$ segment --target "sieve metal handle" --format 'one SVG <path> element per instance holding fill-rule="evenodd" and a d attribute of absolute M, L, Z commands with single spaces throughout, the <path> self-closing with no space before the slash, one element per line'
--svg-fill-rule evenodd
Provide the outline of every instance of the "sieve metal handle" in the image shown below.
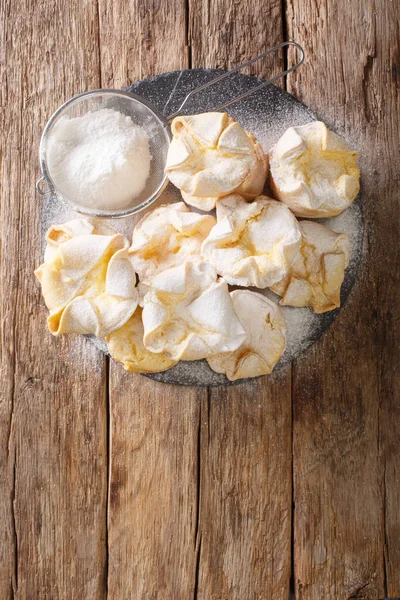
<path fill-rule="evenodd" d="M 294 46 L 299 51 L 300 59 L 296 64 L 282 72 L 232 99 L 211 110 L 217 111 L 249 96 L 266 85 L 284 76 L 298 68 L 304 61 L 304 50 L 297 42 L 291 41 L 286 41 L 264 52 L 256 57 L 245 62 L 239 65 L 206 83 L 199 86 L 187 94 L 185 98 L 177 111 L 171 115 L 167 117 L 168 124 L 176 117 L 180 115 L 182 110 L 189 99 L 196 94 L 201 91 L 228 77 L 233 73 L 260 60 L 270 54 L 275 52 L 280 49 L 289 46 Z"/>

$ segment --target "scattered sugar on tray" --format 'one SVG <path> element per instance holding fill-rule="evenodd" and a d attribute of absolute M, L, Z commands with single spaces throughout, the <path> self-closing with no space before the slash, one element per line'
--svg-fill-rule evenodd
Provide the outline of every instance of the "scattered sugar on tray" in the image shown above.
<path fill-rule="evenodd" d="M 247 130 L 251 131 L 262 145 L 265 152 L 269 151 L 288 127 L 305 124 L 318 118 L 308 108 L 273 86 L 268 86 L 252 97 L 229 107 L 227 111 Z M 336 312 L 315 315 L 310 308 L 282 307 L 287 323 L 287 348 L 278 365 L 286 366 L 310 346 L 326 329 L 335 318 Z M 317 220 L 335 231 L 346 233 L 351 240 L 351 257 L 342 288 L 343 299 L 346 299 L 353 285 L 362 258 L 363 244 L 363 219 L 360 200 L 356 200 L 349 208 L 340 215 L 329 219 Z M 162 111 L 165 104 L 164 80 L 173 82 L 173 86 L 167 90 L 170 95 L 167 101 L 169 114 L 178 108 L 186 93 L 209 78 L 194 71 L 160 75 L 150 82 L 139 83 L 132 91 L 142 94 Z M 224 376 L 213 372 L 204 361 L 182 361 L 170 370 L 149 376 L 154 380 L 185 385 L 225 385 L 230 384 Z M 43 212 L 43 234 L 51 223 L 67 220 L 67 216 L 62 213 L 62 204 L 53 203 L 55 208 L 51 206 L 51 200 L 45 198 L 46 208 Z M 117 229 L 129 235 L 138 216 L 134 216 L 118 222 Z M 180 197 L 176 189 L 170 185 L 165 193 L 172 198 L 164 196 L 159 200 L 159 204 L 179 201 Z M 104 342 L 92 337 L 91 342 L 104 352 L 108 352 Z M 362 153 L 358 139 L 351 139 L 344 135 L 347 142 Z M 280 298 L 268 290 L 256 290 L 278 302 Z M 222 103 L 226 97 L 222 95 L 217 101 Z M 206 108 L 211 111 L 216 102 Z M 206 109 L 205 101 L 201 108 Z M 251 380 L 247 380 L 247 385 L 251 384 Z M 336 132 L 343 135 L 343 131 Z"/>
<path fill-rule="evenodd" d="M 125 207 L 142 192 L 149 176 L 151 159 L 148 135 L 144 129 L 134 124 L 131 118 L 113 109 L 100 109 L 80 117 L 70 118 L 62 117 L 51 131 L 48 142 L 48 163 L 50 176 L 61 194 L 73 202 L 85 207 L 111 210 Z"/>
<path fill-rule="evenodd" d="M 310 345 L 310 340 L 321 319 L 320 315 L 316 315 L 310 308 L 297 308 L 279 305 L 284 315 L 286 322 L 286 349 L 280 361 L 281 366 L 290 362 L 295 358 Z M 279 303 L 280 298 L 275 293 L 268 289 L 262 290 L 255 290 L 263 294 L 276 303 Z"/>
<path fill-rule="evenodd" d="M 280 104 L 276 104 L 275 93 L 275 89 L 271 90 L 267 88 L 262 91 L 263 96 L 271 96 L 270 102 L 273 107 L 273 118 L 260 119 L 258 113 L 256 116 L 253 110 L 249 110 L 250 103 L 243 102 L 228 108 L 229 113 L 247 130 L 251 131 L 256 137 L 262 146 L 264 152 L 268 153 L 288 127 L 299 126 L 317 120 L 315 115 L 306 107 L 293 100 L 291 96 L 287 95 L 287 101 Z"/>
<path fill-rule="evenodd" d="M 287 329 L 287 336 L 286 349 L 282 359 L 282 363 L 290 362 L 310 345 L 310 337 L 320 317 L 314 314 L 310 308 L 297 308 L 281 306 L 286 321 Z"/>
<path fill-rule="evenodd" d="M 363 244 L 363 217 L 361 208 L 359 202 L 356 201 L 346 210 L 338 216 L 327 219 L 321 219 L 318 221 L 337 233 L 344 233 L 350 238 L 351 254 L 350 263 L 346 271 L 357 269 L 362 258 Z"/>

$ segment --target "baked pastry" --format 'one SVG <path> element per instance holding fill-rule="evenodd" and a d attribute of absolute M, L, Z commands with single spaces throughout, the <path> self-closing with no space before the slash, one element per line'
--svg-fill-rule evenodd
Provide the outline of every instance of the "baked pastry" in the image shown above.
<path fill-rule="evenodd" d="M 340 306 L 340 291 L 344 276 L 344 272 L 349 263 L 350 253 L 350 242 L 348 236 L 342 233 L 336 233 L 323 225 L 310 221 L 300 221 L 299 225 L 302 234 L 301 249 L 287 276 L 282 280 L 271 286 L 272 291 L 283 297 L 280 301 L 282 305 L 301 307 L 306 306 L 311 306 L 315 313 L 322 313 L 331 310 Z"/>
<path fill-rule="evenodd" d="M 132 263 L 141 281 L 149 283 L 156 274 L 162 271 L 182 264 L 188 260 L 200 260 L 200 246 L 216 222 L 215 218 L 210 215 L 200 215 L 191 211 L 182 201 L 175 204 L 163 205 L 146 214 L 135 227 L 133 233 L 132 244 L 129 251 Z"/>
<path fill-rule="evenodd" d="M 270 162 L 271 186 L 276 197 L 289 206 L 296 216 L 318 218 L 338 215 L 350 205 L 358 194 L 360 174 L 357 162 L 358 153 L 352 150 L 342 138 L 328 129 L 324 123 L 317 121 L 301 126 L 288 128 L 270 153 Z"/>
<path fill-rule="evenodd" d="M 113 228 L 101 221 L 89 219 L 77 219 L 58 226 L 51 227 L 46 235 L 47 245 L 43 264 L 34 272 L 40 282 L 45 302 L 50 312 L 47 322 L 52 335 L 67 333 L 93 334 L 100 338 L 123 326 L 136 309 L 138 302 L 136 286 L 136 275 L 128 255 L 129 242 L 125 236 L 116 232 Z"/>
<path fill-rule="evenodd" d="M 234 290 L 231 295 L 235 311 L 247 333 L 247 337 L 235 351 L 215 355 L 206 360 L 210 367 L 216 372 L 225 374 L 230 381 L 245 378 L 254 377 L 271 373 L 274 367 L 280 358 L 285 348 L 286 342 L 286 323 L 282 312 L 278 305 L 261 294 L 247 290 Z"/>
<path fill-rule="evenodd" d="M 144 330 L 142 320 L 142 308 L 138 307 L 134 313 L 124 325 L 106 337 L 109 352 L 113 359 L 121 363 L 127 371 L 143 373 L 161 372 L 170 368 L 177 363 L 171 359 L 163 353 L 155 354 L 146 349 L 143 343 Z"/>
<path fill-rule="evenodd" d="M 300 248 L 301 235 L 297 220 L 284 204 L 264 196 L 259 196 L 249 204 L 240 196 L 235 194 L 217 201 L 217 224 L 202 244 L 202 256 L 215 267 L 217 271 L 230 285 L 251 286 L 265 288 L 287 276 Z"/>
<path fill-rule="evenodd" d="M 235 313 L 226 282 L 222 279 L 218 279 L 215 269 L 206 262 L 193 263 L 189 261 L 180 266 L 161 272 L 152 279 L 150 286 L 140 284 L 140 303 L 143 307 L 144 346 L 152 352 L 164 353 L 173 360 L 195 360 L 205 358 L 214 354 L 236 349 L 247 336 Z"/>
<path fill-rule="evenodd" d="M 266 179 L 268 167 L 268 160 L 261 147 L 253 135 L 245 130 L 227 114 L 210 112 L 198 115 L 177 117 L 173 121 L 171 126 L 173 137 L 167 156 L 166 171 L 171 182 L 180 189 L 185 202 L 199 209 L 208 211 L 214 208 L 217 200 L 235 191 L 248 199 L 252 199 L 262 192 Z"/>

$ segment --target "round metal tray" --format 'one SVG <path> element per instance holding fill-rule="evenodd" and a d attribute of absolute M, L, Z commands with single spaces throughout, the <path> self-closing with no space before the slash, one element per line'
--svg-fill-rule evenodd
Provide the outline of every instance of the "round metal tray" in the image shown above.
<path fill-rule="evenodd" d="M 283 368 L 303 352 L 322 335 L 342 310 L 354 284 L 362 259 L 364 225 L 360 195 L 348 210 L 337 217 L 318 220 L 336 231 L 347 233 L 351 242 L 351 257 L 341 292 L 342 308 L 319 315 L 314 314 L 311 309 L 283 307 L 287 323 L 287 348 L 275 370 Z M 266 152 L 271 148 L 288 127 L 304 124 L 317 119 L 315 114 L 289 94 L 273 85 L 268 85 L 251 96 L 229 107 L 229 113 L 246 129 L 254 133 Z M 162 113 L 171 114 L 177 109 L 189 91 L 219 74 L 220 70 L 194 69 L 166 73 L 134 84 L 127 89 L 143 97 Z M 171 384 L 200 386 L 233 385 L 225 376 L 212 372 L 206 361 L 182 361 L 167 371 L 146 376 L 158 381 Z M 235 72 L 228 80 L 195 96 L 191 104 L 185 107 L 186 114 L 204 112 L 221 103 L 228 97 L 232 97 L 260 83 L 260 79 Z M 42 241 L 49 226 L 76 217 L 76 214 L 52 197 L 45 197 L 42 218 Z M 113 226 L 130 238 L 135 223 L 144 213 L 112 222 Z M 156 204 L 151 206 L 149 210 L 162 203 L 181 200 L 179 191 L 170 184 L 166 191 Z M 89 335 L 89 340 L 107 354 L 106 342 Z M 267 290 L 256 290 L 278 301 L 278 297 Z M 265 193 L 270 193 L 266 186 Z"/>

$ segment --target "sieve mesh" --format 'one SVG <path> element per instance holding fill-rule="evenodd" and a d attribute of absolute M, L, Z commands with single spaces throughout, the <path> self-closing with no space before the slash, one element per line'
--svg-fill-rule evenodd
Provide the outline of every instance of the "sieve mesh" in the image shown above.
<path fill-rule="evenodd" d="M 45 129 L 42 137 L 40 149 L 40 158 L 43 174 L 47 180 L 51 192 L 59 199 L 69 204 L 76 210 L 84 214 L 101 217 L 122 217 L 141 210 L 150 204 L 165 186 L 167 182 L 164 171 L 170 139 L 169 128 L 166 120 L 158 114 L 140 98 L 130 93 L 116 90 L 97 90 L 86 93 L 74 98 L 65 104 L 53 115 Z M 121 209 L 113 210 L 102 210 L 90 208 L 78 202 L 76 198 L 69 198 L 54 186 L 48 167 L 48 141 L 54 127 L 60 118 L 73 118 L 82 116 L 90 112 L 94 112 L 105 108 L 112 109 L 130 117 L 135 124 L 143 128 L 148 135 L 151 156 L 150 173 L 143 191 L 126 206 Z"/>

